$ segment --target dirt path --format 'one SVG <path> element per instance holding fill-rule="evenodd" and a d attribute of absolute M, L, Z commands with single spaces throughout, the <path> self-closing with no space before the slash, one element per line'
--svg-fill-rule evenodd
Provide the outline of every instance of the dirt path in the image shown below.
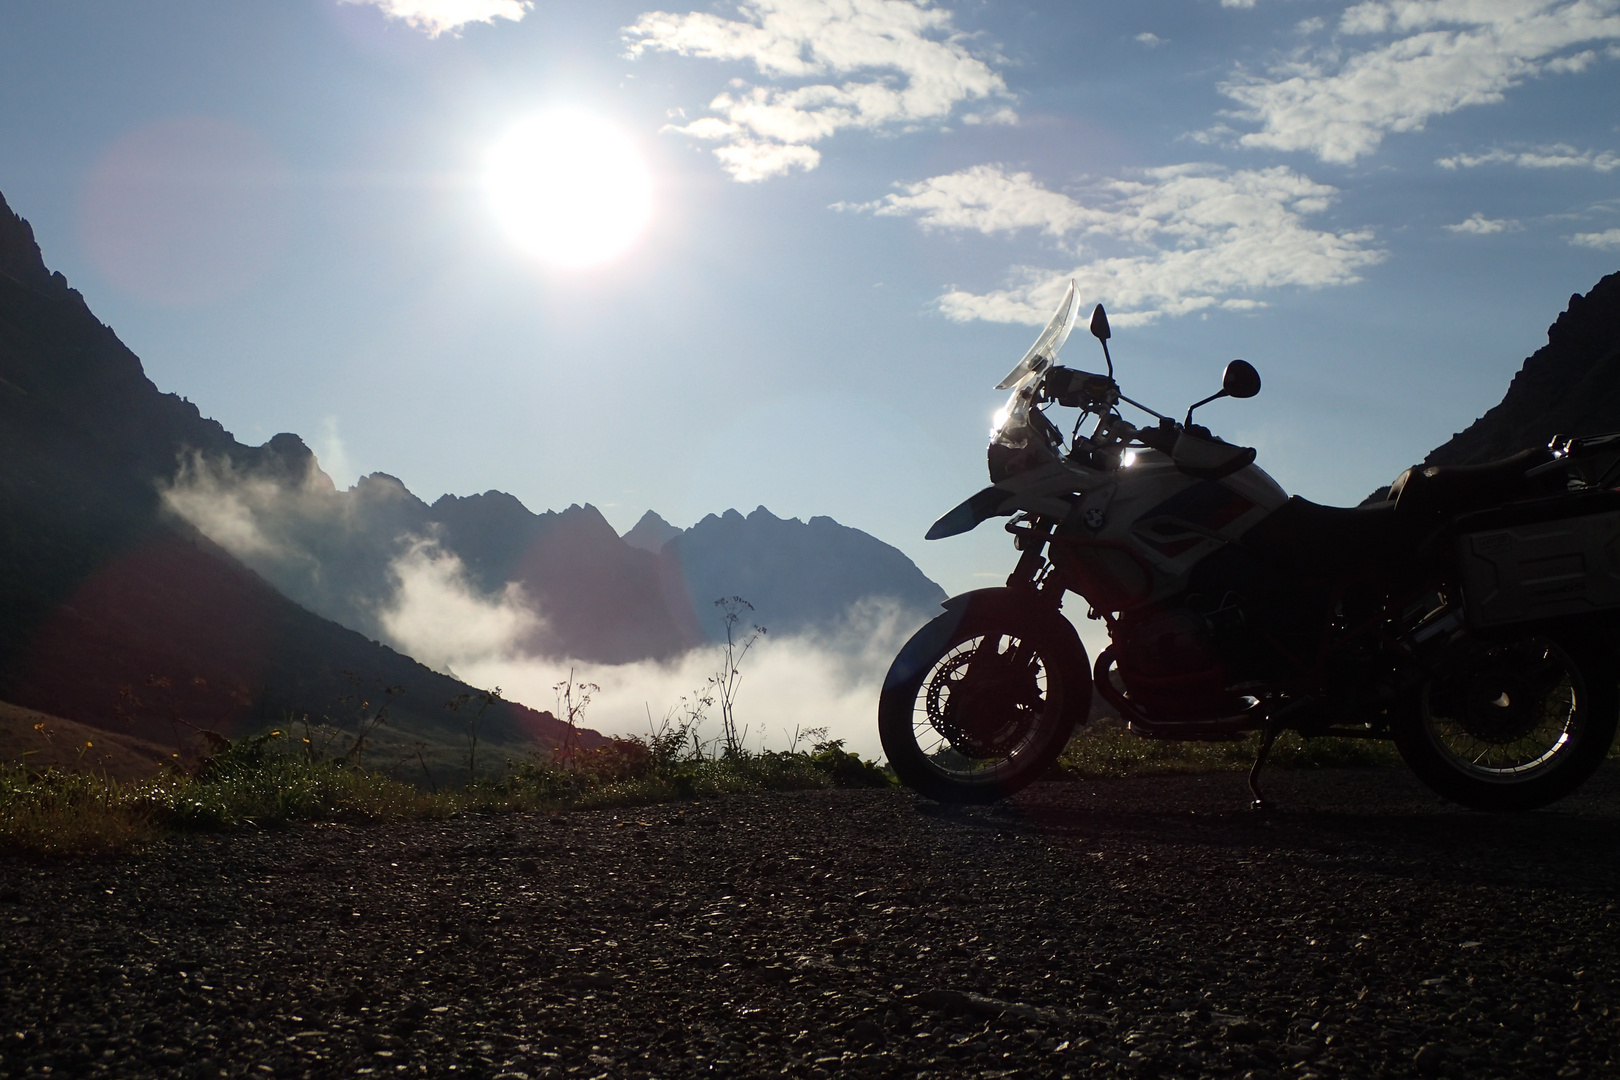
<path fill-rule="evenodd" d="M 534 1077 L 835 1076 L 1612 1076 L 1620 1072 L 1620 771 L 1609 769 L 1576 798 L 1540 814 L 1501 818 L 1448 809 L 1395 769 L 1274 775 L 1281 812 L 1248 814 L 1240 775 L 1041 785 L 1007 806 L 948 811 L 901 791 L 773 795 L 626 811 L 477 819 L 408 827 L 331 826 L 265 834 L 182 837 L 136 857 L 41 866 L 0 861 L 0 1075 L 253 1076 L 421 1075 Z"/>

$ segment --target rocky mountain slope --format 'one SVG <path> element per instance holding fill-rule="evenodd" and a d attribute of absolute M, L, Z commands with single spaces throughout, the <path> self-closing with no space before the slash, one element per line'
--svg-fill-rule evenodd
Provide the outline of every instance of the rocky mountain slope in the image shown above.
<path fill-rule="evenodd" d="M 99 322 L 61 274 L 48 271 L 29 226 L 0 199 L 0 598 L 0 700 L 168 741 L 175 716 L 226 731 L 276 722 L 291 714 L 342 715 L 346 698 L 374 696 L 383 685 L 401 688 L 393 713 L 396 723 L 432 730 L 450 725 L 443 703 L 468 687 L 296 605 L 170 510 L 161 493 L 181 461 L 198 454 L 269 474 L 288 465 L 295 448 L 284 439 L 259 448 L 244 447 L 186 400 L 159 392 L 112 330 Z M 489 736 L 555 743 L 563 728 L 553 717 L 517 705 L 501 705 L 488 714 Z"/>
<path fill-rule="evenodd" d="M 1548 343 L 1527 359 L 1513 379 L 1501 403 L 1429 454 L 1424 465 L 1457 465 L 1477 463 L 1505 457 L 1525 448 L 1544 444 L 1555 434 L 1578 435 L 1620 430 L 1620 272 L 1603 277 L 1587 294 L 1572 294 L 1568 307 L 1548 329 Z"/>

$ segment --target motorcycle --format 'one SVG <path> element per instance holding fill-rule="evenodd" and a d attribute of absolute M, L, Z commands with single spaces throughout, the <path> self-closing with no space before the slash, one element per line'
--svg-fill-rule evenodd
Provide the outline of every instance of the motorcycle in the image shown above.
<path fill-rule="evenodd" d="M 900 780 L 933 800 L 973 804 L 1004 798 L 1047 773 L 1101 696 L 1136 735 L 1206 742 L 1260 736 L 1249 783 L 1256 808 L 1267 807 L 1258 778 L 1279 733 L 1392 740 L 1411 771 L 1442 797 L 1482 810 L 1530 810 L 1567 795 L 1592 775 L 1610 750 L 1620 712 L 1616 661 L 1620 651 L 1620 433 L 1564 438 L 1485 465 L 1409 469 L 1378 502 L 1338 509 L 1289 495 L 1255 463 L 1256 450 L 1224 441 L 1193 420 L 1193 411 L 1220 398 L 1248 399 L 1260 391 L 1260 374 L 1242 359 L 1226 365 L 1221 390 L 1193 404 L 1180 422 L 1126 396 L 1115 379 L 1106 312 L 1097 305 L 1089 329 L 1102 345 L 1106 374 L 1063 367 L 1056 362 L 1071 328 L 1076 298 L 1073 281 L 1051 322 L 997 389 L 1011 389 L 987 450 L 991 484 L 946 513 L 926 534 L 930 540 L 958 535 L 1001 515 L 1020 555 L 1004 586 L 957 595 L 904 645 L 886 674 L 879 705 L 879 736 Z M 1093 663 L 1060 606 L 1072 592 L 1106 628 L 1109 642 Z M 1053 405 L 1080 410 L 1068 439 L 1046 414 Z M 1140 427 L 1120 415 L 1124 405 L 1147 417 Z"/>

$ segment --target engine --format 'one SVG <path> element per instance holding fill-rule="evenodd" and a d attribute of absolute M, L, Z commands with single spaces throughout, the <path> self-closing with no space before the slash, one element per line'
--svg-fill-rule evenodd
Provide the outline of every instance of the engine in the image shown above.
<path fill-rule="evenodd" d="M 1113 643 L 1120 675 L 1134 704 L 1151 715 L 1181 720 L 1231 715 L 1244 707 L 1241 695 L 1231 692 L 1232 671 L 1208 616 L 1185 606 L 1140 608 L 1124 613 L 1118 621 Z"/>

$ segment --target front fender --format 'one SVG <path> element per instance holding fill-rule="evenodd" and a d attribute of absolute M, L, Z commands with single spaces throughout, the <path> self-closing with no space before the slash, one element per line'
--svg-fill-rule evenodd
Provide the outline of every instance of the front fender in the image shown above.
<path fill-rule="evenodd" d="M 925 535 L 925 539 L 933 540 L 945 538 L 970 531 L 983 521 L 991 517 L 1012 514 L 1012 509 L 1002 509 L 1002 504 L 1009 499 L 1010 493 L 996 486 L 992 486 L 981 490 L 959 504 L 936 521 Z"/>

